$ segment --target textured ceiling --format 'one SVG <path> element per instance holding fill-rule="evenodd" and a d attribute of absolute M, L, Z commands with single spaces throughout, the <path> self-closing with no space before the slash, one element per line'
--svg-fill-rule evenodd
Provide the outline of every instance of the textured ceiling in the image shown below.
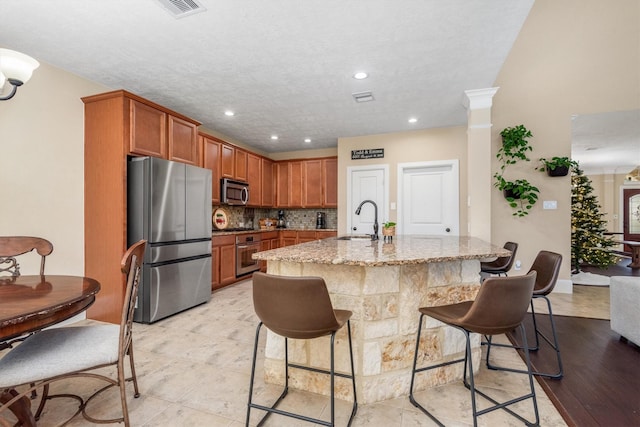
<path fill-rule="evenodd" d="M 596 114 L 578 115 L 573 118 L 572 129 L 572 158 L 580 163 L 581 168 L 587 173 L 592 174 L 614 173 L 619 174 L 626 174 L 636 167 L 640 166 L 640 110 L 612 112 Z"/>
<path fill-rule="evenodd" d="M 1 0 L 0 16 L 7 17 L 0 26 L 0 46 L 21 51 L 55 66 L 115 89 L 125 89 L 196 119 L 205 126 L 267 153 L 336 146 L 337 138 L 466 124 L 466 112 L 462 103 L 465 90 L 491 87 L 532 5 L 534 0 L 303 0 L 200 0 L 206 11 L 177 20 L 154 0 Z M 640 111 L 578 116 L 573 119 L 573 155 L 585 170 L 594 173 L 624 173 L 640 163 Z M 371 90 L 375 101 L 356 104 L 351 94 Z M 352 78 L 354 72 L 363 70 L 371 75 L 361 82 Z M 233 117 L 223 115 L 228 108 L 237 114 Z M 409 116 L 419 119 L 415 124 L 408 124 Z"/>
<path fill-rule="evenodd" d="M 534 0 L 405 0 L 401 1 L 377 0 L 200 0 L 206 11 L 177 20 L 154 0 L 28 0 L 1 0 L 0 16 L 11 17 L 0 24 L 0 45 L 24 52 L 44 62 L 115 89 L 125 89 L 196 119 L 206 126 L 267 153 L 337 146 L 336 138 L 466 124 L 466 113 L 462 103 L 465 90 L 491 87 L 532 5 Z M 351 94 L 370 90 L 376 100 L 357 104 Z M 371 75 L 361 82 L 352 78 L 354 72 L 363 70 Z M 223 115 L 228 108 L 237 114 L 233 117 Z M 419 119 L 416 124 L 408 124 L 409 116 Z M 275 133 L 277 141 L 269 139 Z"/>

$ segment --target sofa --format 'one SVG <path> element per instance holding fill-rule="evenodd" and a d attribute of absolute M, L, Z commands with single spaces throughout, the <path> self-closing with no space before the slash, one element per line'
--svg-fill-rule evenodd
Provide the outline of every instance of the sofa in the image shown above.
<path fill-rule="evenodd" d="M 613 276 L 610 282 L 610 325 L 612 330 L 640 347 L 640 277 L 633 277 Z"/>

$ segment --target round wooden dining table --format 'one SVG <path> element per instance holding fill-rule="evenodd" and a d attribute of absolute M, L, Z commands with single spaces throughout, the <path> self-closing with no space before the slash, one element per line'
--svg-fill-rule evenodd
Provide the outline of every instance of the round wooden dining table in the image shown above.
<path fill-rule="evenodd" d="M 85 311 L 95 300 L 95 296 L 100 290 L 99 282 L 91 278 L 79 276 L 51 275 L 24 275 L 15 277 L 0 277 L 0 349 L 8 349 L 10 340 L 61 322 Z M 9 408 L 25 426 L 35 425 L 35 420 L 31 412 L 29 399 L 25 397 L 26 400 L 18 402 Z M 11 390 L 3 392 L 0 397 L 0 401 L 5 402 L 11 399 Z"/>

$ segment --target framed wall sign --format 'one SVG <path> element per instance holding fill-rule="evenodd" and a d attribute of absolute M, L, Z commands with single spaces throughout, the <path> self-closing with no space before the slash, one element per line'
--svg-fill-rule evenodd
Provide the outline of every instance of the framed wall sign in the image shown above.
<path fill-rule="evenodd" d="M 379 148 L 377 149 L 369 149 L 351 150 L 351 160 L 363 159 L 380 158 L 384 158 L 384 148 Z"/>

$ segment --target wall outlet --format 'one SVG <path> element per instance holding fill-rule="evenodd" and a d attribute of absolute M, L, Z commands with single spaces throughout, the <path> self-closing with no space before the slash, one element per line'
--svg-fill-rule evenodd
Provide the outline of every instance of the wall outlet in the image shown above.
<path fill-rule="evenodd" d="M 520 260 L 516 260 L 514 266 L 514 270 L 521 270 L 521 262 Z"/>
<path fill-rule="evenodd" d="M 557 201 L 553 200 L 551 201 L 544 201 L 543 204 L 543 209 L 548 210 L 558 209 L 557 208 Z"/>

